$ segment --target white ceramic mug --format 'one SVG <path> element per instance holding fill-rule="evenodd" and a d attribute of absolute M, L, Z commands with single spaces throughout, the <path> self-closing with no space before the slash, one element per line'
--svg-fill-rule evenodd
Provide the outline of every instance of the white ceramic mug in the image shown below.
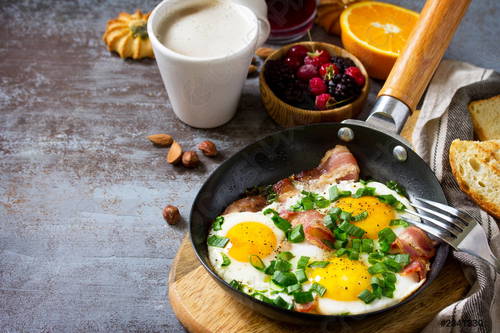
<path fill-rule="evenodd" d="M 207 58 L 200 58 L 187 56 L 174 52 L 161 43 L 158 38 L 158 33 L 162 20 L 172 12 L 190 5 L 206 2 L 208 0 L 164 0 L 153 10 L 148 20 L 147 28 L 157 63 L 174 112 L 180 120 L 191 126 L 199 128 L 211 128 L 219 126 L 229 121 L 235 114 L 243 85 L 247 76 L 247 72 L 256 48 L 263 44 L 269 35 L 270 27 L 266 18 L 267 8 L 264 0 L 234 0 L 232 5 L 237 6 L 243 15 L 248 15 L 254 23 L 255 29 L 252 29 L 248 36 L 242 36 L 245 41 L 245 46 L 236 52 L 223 57 Z"/>

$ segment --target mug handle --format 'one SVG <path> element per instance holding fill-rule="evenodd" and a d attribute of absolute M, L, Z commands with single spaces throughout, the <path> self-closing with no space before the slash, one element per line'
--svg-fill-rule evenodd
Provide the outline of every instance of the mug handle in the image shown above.
<path fill-rule="evenodd" d="M 263 45 L 269 36 L 271 28 L 269 23 L 267 19 L 267 5 L 265 0 L 232 0 L 236 3 L 244 6 L 250 9 L 256 16 L 259 23 L 258 37 L 257 42 L 257 47 Z"/>

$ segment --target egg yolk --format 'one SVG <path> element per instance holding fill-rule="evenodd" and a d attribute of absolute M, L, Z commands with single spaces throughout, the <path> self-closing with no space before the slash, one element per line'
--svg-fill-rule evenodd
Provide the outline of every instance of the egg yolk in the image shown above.
<path fill-rule="evenodd" d="M 334 257 L 329 260 L 330 264 L 323 268 L 314 268 L 308 273 L 309 281 L 312 283 L 316 282 L 324 286 L 327 290 L 323 297 L 339 301 L 355 301 L 359 300 L 358 296 L 364 289 L 370 289 L 371 276 L 368 271 L 368 268 L 360 261 L 354 261 L 344 257 Z"/>
<path fill-rule="evenodd" d="M 354 216 L 366 211 L 368 214 L 367 218 L 357 222 L 351 222 L 366 231 L 366 237 L 372 239 L 378 239 L 378 232 L 383 229 L 390 226 L 390 221 L 396 218 L 393 208 L 389 205 L 382 202 L 375 197 L 371 196 L 365 196 L 358 198 L 346 197 L 341 199 L 336 202 L 336 206 L 345 211 L 349 212 Z"/>
<path fill-rule="evenodd" d="M 226 236 L 230 241 L 232 245 L 228 252 L 229 256 L 234 259 L 241 262 L 249 262 L 249 255 L 257 255 L 261 258 L 266 257 L 272 253 L 276 247 L 277 241 L 276 237 L 272 229 L 262 223 L 256 222 L 243 222 L 234 226 L 227 232 Z"/>

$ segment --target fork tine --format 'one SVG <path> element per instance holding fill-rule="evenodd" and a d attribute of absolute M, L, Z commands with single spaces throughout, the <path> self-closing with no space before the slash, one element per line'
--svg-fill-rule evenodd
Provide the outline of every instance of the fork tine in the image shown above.
<path fill-rule="evenodd" d="M 440 218 L 445 221 L 446 221 L 450 223 L 459 231 L 463 231 L 462 227 L 466 226 L 464 222 L 462 220 L 453 218 L 447 215 L 441 213 L 437 211 L 412 203 L 410 203 L 413 207 L 418 208 L 418 209 L 423 211 L 434 215 Z"/>
<path fill-rule="evenodd" d="M 468 213 L 461 211 L 449 206 L 436 202 L 421 198 L 416 197 L 415 199 L 423 202 L 429 205 L 440 209 L 452 215 L 456 216 L 460 218 L 465 222 L 467 226 L 472 223 L 473 225 L 477 224 L 477 223 L 474 218 L 471 217 Z"/>
<path fill-rule="evenodd" d="M 450 236 L 446 235 L 440 230 L 432 226 L 419 222 L 407 219 L 403 219 L 412 225 L 416 226 L 430 234 L 442 240 L 443 240 L 449 244 L 454 247 L 454 246 L 452 242 L 452 238 Z"/>
<path fill-rule="evenodd" d="M 417 216 L 424 220 L 436 225 L 444 230 L 448 232 L 452 235 L 456 237 L 458 235 L 459 231 L 454 230 L 450 230 L 452 226 L 441 221 L 435 219 L 431 217 L 407 210 L 405 210 L 405 212 L 415 216 Z"/>

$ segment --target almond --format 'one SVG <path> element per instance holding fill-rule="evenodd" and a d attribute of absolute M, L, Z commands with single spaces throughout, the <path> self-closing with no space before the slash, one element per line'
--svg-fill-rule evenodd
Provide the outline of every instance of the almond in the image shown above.
<path fill-rule="evenodd" d="M 181 146 L 175 141 L 173 141 L 166 158 L 167 162 L 171 164 L 176 164 L 181 160 L 182 154 L 183 153 L 182 150 Z"/>
<path fill-rule="evenodd" d="M 189 168 L 193 168 L 197 166 L 199 163 L 199 159 L 197 153 L 193 151 L 187 151 L 182 154 L 182 163 L 185 167 Z"/>
<path fill-rule="evenodd" d="M 248 69 L 248 74 L 246 75 L 251 75 L 256 72 L 257 72 L 257 67 L 254 65 L 250 65 Z"/>
<path fill-rule="evenodd" d="M 259 48 L 258 48 L 255 53 L 257 56 L 264 60 L 268 58 L 271 54 L 275 52 L 275 49 L 271 48 L 263 47 Z"/>
<path fill-rule="evenodd" d="M 171 145 L 173 141 L 173 139 L 171 135 L 165 134 L 155 134 L 147 137 L 154 145 L 163 147 L 167 147 Z"/>

